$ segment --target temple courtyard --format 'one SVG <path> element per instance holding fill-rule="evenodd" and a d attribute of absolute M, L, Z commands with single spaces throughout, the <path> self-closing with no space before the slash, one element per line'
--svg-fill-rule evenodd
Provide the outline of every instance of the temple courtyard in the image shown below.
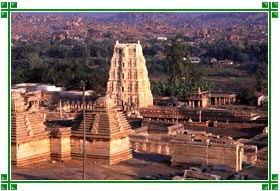
<path fill-rule="evenodd" d="M 182 167 L 178 166 L 170 166 L 170 157 L 156 154 L 137 153 L 133 152 L 133 158 L 113 165 L 98 164 L 91 160 L 87 160 L 86 165 L 86 179 L 89 180 L 165 180 L 163 181 L 171 180 L 176 176 L 181 176 L 184 174 L 184 170 L 195 165 L 186 166 Z M 12 179 L 21 180 L 26 180 L 30 179 L 35 180 L 82 180 L 82 160 L 56 161 L 48 161 L 42 162 L 27 166 L 21 167 L 12 166 Z M 237 174 L 250 179 L 267 179 L 267 162 L 263 161 L 260 161 L 252 166 L 245 168 Z M 228 175 L 228 179 L 235 179 L 229 175 L 237 173 L 230 172 L 226 172 Z"/>
<path fill-rule="evenodd" d="M 170 160 L 172 156 L 136 152 L 132 152 L 132 158 L 113 165 L 99 164 L 90 159 L 86 159 L 86 179 L 89 180 L 166 180 L 164 181 L 171 180 L 176 176 L 181 176 L 184 174 L 184 170 L 194 166 L 200 168 L 203 166 L 192 164 L 181 166 L 172 166 Z M 72 160 L 74 159 L 62 161 L 48 160 L 30 165 L 19 167 L 12 165 L 12 179 L 21 180 L 82 180 L 82 170 L 83 160 Z M 262 139 L 253 141 L 259 147 L 258 155 L 258 159 L 255 164 L 243 164 L 243 168 L 238 174 L 249 179 L 267 179 L 267 145 L 265 144 L 267 140 Z M 252 137 L 257 136 L 262 132 L 262 128 L 229 128 L 225 129 L 210 127 L 206 129 L 203 127 L 195 127 L 196 130 L 204 130 L 225 136 L 231 135 L 235 138 L 242 137 Z M 223 171 L 224 178 L 231 179 L 235 179 L 230 175 L 238 173 L 231 171 Z"/>

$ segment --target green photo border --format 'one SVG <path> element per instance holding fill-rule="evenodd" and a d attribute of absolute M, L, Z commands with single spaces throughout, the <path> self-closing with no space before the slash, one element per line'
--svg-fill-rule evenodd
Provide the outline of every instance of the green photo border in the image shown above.
<path fill-rule="evenodd" d="M 24 9 L 18 8 L 18 2 L 6 2 L 1 2 L 1 17 L 0 22 L 7 22 L 8 28 L 7 34 L 8 46 L 8 94 L 8 156 L 8 160 L 11 161 L 11 117 L 10 104 L 11 100 L 10 96 L 11 86 L 10 82 L 11 80 L 11 43 L 11 13 L 16 12 L 267 12 L 268 14 L 268 70 L 269 74 L 268 79 L 269 88 L 268 121 L 269 126 L 268 137 L 269 135 L 268 144 L 268 180 L 223 180 L 215 181 L 203 180 L 181 181 L 171 180 L 161 181 L 151 180 L 153 181 L 145 180 L 72 180 L 11 180 L 11 164 L 9 161 L 7 165 L 7 172 L 2 174 L 1 175 L 1 190 L 18 190 L 18 184 L 31 183 L 101 183 L 182 183 L 184 184 L 189 183 L 193 184 L 200 183 L 215 183 L 219 184 L 224 183 L 256 183 L 261 184 L 260 189 L 263 190 L 278 190 L 278 174 L 272 174 L 271 157 L 272 157 L 271 146 L 271 137 L 272 133 L 271 122 L 271 73 L 272 69 L 271 60 L 271 51 L 272 35 L 271 37 L 272 24 L 271 20 L 278 18 L 278 2 L 261 2 L 260 8 L 255 9 Z"/>

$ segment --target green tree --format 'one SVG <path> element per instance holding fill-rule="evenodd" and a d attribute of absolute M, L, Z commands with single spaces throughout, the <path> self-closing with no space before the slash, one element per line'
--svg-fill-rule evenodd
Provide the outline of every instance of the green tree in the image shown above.
<path fill-rule="evenodd" d="M 259 63 L 257 67 L 255 76 L 256 80 L 256 90 L 260 92 L 264 92 L 265 90 L 266 83 L 264 82 L 267 82 L 268 72 L 268 70 L 267 63 Z"/>
<path fill-rule="evenodd" d="M 51 58 L 65 58 L 69 57 L 70 54 L 71 56 L 71 52 L 68 48 L 56 46 L 52 46 L 48 51 L 48 56 Z"/>
<path fill-rule="evenodd" d="M 176 37 L 172 40 L 171 45 L 167 45 L 165 48 L 166 59 L 168 63 L 168 67 L 170 75 L 170 82 L 173 83 L 178 83 L 181 81 L 188 85 L 192 84 L 201 80 L 202 71 L 197 64 L 192 64 L 190 61 L 190 55 L 188 50 L 188 46 L 184 41 L 183 43 L 182 36 L 180 35 L 176 35 Z"/>
<path fill-rule="evenodd" d="M 246 85 L 240 85 L 239 90 L 239 99 L 241 103 L 241 104 L 252 105 L 256 105 L 256 99 L 257 99 L 255 95 L 255 91 L 254 87 L 250 87 Z"/>
<path fill-rule="evenodd" d="M 155 56 L 156 55 L 158 51 L 158 47 L 155 45 L 153 45 L 150 47 L 145 46 L 143 49 L 143 53 L 146 57 L 146 55 L 149 56 Z"/>

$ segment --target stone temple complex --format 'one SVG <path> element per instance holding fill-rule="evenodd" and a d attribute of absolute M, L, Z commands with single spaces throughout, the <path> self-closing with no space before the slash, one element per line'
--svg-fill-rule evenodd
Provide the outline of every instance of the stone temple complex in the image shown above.
<path fill-rule="evenodd" d="M 91 158 L 100 163 L 110 164 L 114 164 L 128 159 L 132 157 L 129 147 L 129 135 L 131 132 L 131 128 L 124 115 L 118 108 L 114 107 L 113 101 L 107 97 L 102 97 L 96 100 L 96 108 L 92 111 L 86 112 L 85 122 L 86 134 L 86 148 L 87 158 Z M 82 158 L 83 154 L 82 150 L 83 146 L 82 142 L 83 136 L 83 117 L 81 112 L 76 118 L 72 128 L 71 144 L 72 146 L 72 157 L 77 158 Z"/>
<path fill-rule="evenodd" d="M 155 99 L 155 107 L 153 102 L 145 59 L 143 55 L 140 43 L 121 43 L 117 41 L 114 48 L 105 97 L 93 96 L 86 96 L 80 92 L 70 92 L 62 91 L 52 92 L 19 88 L 11 90 L 11 163 L 16 166 L 23 166 L 42 161 L 53 160 L 64 161 L 70 159 L 81 159 L 85 156 L 97 163 L 111 165 L 131 159 L 137 153 L 154 154 L 168 156 L 172 167 L 183 167 L 193 165 L 206 165 L 211 166 L 222 165 L 235 172 L 242 171 L 243 164 L 257 164 L 259 155 L 267 160 L 267 151 L 258 151 L 267 145 L 267 132 L 259 134 L 260 130 L 267 126 L 267 120 L 263 114 L 263 120 L 259 114 L 235 106 L 237 95 L 233 93 L 226 93 L 203 91 L 198 88 L 185 99 L 185 103 L 174 100 L 162 98 Z M 218 131 L 224 135 L 211 134 Z M 128 162 L 133 164 L 135 157 Z M 85 139 L 85 155 L 83 144 Z M 81 110 L 84 109 L 85 117 Z M 254 138 L 251 134 L 257 134 Z M 232 133 L 236 140 L 231 137 Z M 201 172 L 190 172 L 199 173 L 201 178 Z M 86 132 L 84 137 L 84 127 Z"/>
<path fill-rule="evenodd" d="M 38 162 L 47 158 L 48 160 L 50 157 L 50 138 L 49 134 L 46 130 L 46 126 L 44 124 L 44 113 L 37 112 L 39 105 L 35 100 L 25 102 L 23 97 L 18 93 L 11 93 L 12 100 L 11 109 L 11 139 L 12 157 L 11 155 L 12 164 L 15 164 L 19 166 L 33 163 Z M 31 94 L 29 98 L 34 97 Z"/>
<path fill-rule="evenodd" d="M 11 143 L 12 153 L 11 162 L 17 166 L 22 166 L 46 160 L 65 160 L 73 158 L 83 158 L 83 128 L 84 120 L 81 111 L 77 114 L 72 126 L 53 125 L 51 128 L 45 125 L 46 119 L 46 115 L 41 105 L 42 98 L 39 91 L 29 93 L 23 94 L 16 92 L 12 92 L 11 123 L 11 135 L 12 145 Z M 110 164 L 114 164 L 132 157 L 129 145 L 129 135 L 131 132 L 131 127 L 123 114 L 118 107 L 114 107 L 113 101 L 107 97 L 102 97 L 96 100 L 96 107 L 92 110 L 87 110 L 85 119 L 86 137 L 86 157 L 93 159 L 99 163 Z"/>
<path fill-rule="evenodd" d="M 136 43 L 120 43 L 117 41 L 114 48 L 114 52 L 113 56 L 111 60 L 111 67 L 109 73 L 109 79 L 107 85 L 107 91 L 106 95 L 113 99 L 115 105 L 122 105 L 127 113 L 128 114 L 135 112 L 137 116 L 138 108 L 142 107 L 153 106 L 153 97 L 151 93 L 149 80 L 148 76 L 148 72 L 146 66 L 146 62 L 142 52 L 142 48 L 139 41 Z"/>

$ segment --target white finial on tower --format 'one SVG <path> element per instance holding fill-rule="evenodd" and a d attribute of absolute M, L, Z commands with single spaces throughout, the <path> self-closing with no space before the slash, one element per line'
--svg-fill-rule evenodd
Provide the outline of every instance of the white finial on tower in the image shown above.
<path fill-rule="evenodd" d="M 119 40 L 118 41 L 117 39 L 116 44 L 119 44 Z"/>
<path fill-rule="evenodd" d="M 139 43 L 137 44 L 140 44 L 140 40 L 136 41 Z"/>

